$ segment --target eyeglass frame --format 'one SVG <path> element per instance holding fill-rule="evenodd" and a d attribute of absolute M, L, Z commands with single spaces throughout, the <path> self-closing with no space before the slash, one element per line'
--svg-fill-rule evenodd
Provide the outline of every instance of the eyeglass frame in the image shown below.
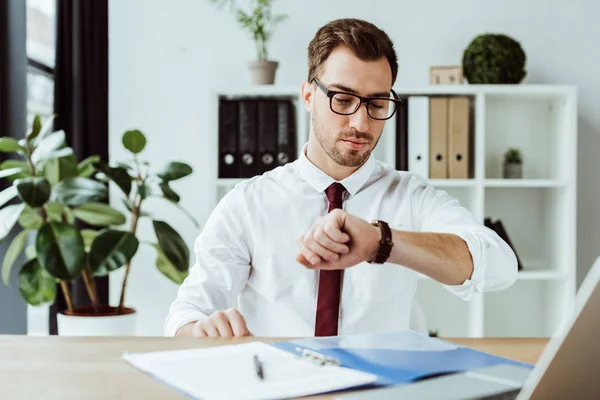
<path fill-rule="evenodd" d="M 370 118 L 375 120 L 382 121 L 388 120 L 393 117 L 397 110 L 399 105 L 402 101 L 392 88 L 390 91 L 394 98 L 378 97 L 364 97 L 357 94 L 341 91 L 336 91 L 330 90 L 321 82 L 314 76 L 310 79 L 309 83 L 315 82 L 316 84 L 323 92 L 329 99 L 330 107 L 331 111 L 336 114 L 346 116 L 351 115 L 357 112 L 360 108 L 363 103 L 366 103 L 367 114 Z M 358 105 L 354 111 L 347 114 L 338 112 L 333 109 L 332 102 L 332 98 L 337 94 L 341 94 L 353 96 L 360 100 Z M 370 114 L 368 106 L 371 100 L 387 100 L 391 101 L 395 103 L 395 108 L 392 114 L 386 118 L 375 118 Z"/>

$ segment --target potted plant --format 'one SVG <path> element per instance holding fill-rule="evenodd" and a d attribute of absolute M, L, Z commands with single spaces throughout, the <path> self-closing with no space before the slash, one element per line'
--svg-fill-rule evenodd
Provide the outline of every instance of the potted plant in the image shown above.
<path fill-rule="evenodd" d="M 235 0 L 209 0 L 211 3 L 216 4 L 220 8 L 228 4 L 234 13 L 239 24 L 250 33 L 255 43 L 257 55 L 257 59 L 249 62 L 249 70 L 250 68 L 253 83 L 257 85 L 270 84 L 274 84 L 278 62 L 269 59 L 268 50 L 268 43 L 272 36 L 276 25 L 287 19 L 288 15 L 282 14 L 274 15 L 271 10 L 272 6 L 272 0 L 252 0 L 252 6 L 250 12 L 247 12 L 237 6 Z"/>
<path fill-rule="evenodd" d="M 508 36 L 503 34 L 483 34 L 474 38 L 464 51 L 462 62 L 464 75 L 470 84 L 517 84 L 521 82 L 526 74 L 525 66 L 526 56 L 519 42 Z"/>
<path fill-rule="evenodd" d="M 517 179 L 522 178 L 522 156 L 520 150 L 513 148 L 509 148 L 505 154 L 504 159 L 503 172 L 504 178 L 512 179 L 516 178 Z"/>
<path fill-rule="evenodd" d="M 52 118 L 42 124 L 38 115 L 22 141 L 6 137 L 0 138 L 0 151 L 19 154 L 23 160 L 10 159 L 0 165 L 0 178 L 11 180 L 12 185 L 0 193 L 0 241 L 4 240 L 16 223 L 23 227 L 10 244 L 2 262 L 2 279 L 7 286 L 11 272 L 20 254 L 25 250 L 26 260 L 19 268 L 18 284 L 21 294 L 30 305 L 38 305 L 54 302 L 56 290 L 62 290 L 68 309 L 57 316 L 59 334 L 83 336 L 135 334 L 136 311 L 124 303 L 131 262 L 141 243 L 136 236 L 139 218 L 153 218 L 142 210 L 143 201 L 151 196 L 161 197 L 177 205 L 180 199 L 168 183 L 192 174 L 191 166 L 180 162 L 170 162 L 155 173 L 151 172 L 149 164 L 140 160 L 137 155 L 145 148 L 146 138 L 138 129 L 125 132 L 122 139 L 123 145 L 132 155 L 132 161 L 111 167 L 95 155 L 77 163 L 72 149 L 66 145 L 64 131 L 51 132 Z M 165 221 L 152 220 L 158 243 L 147 243 L 156 250 L 156 267 L 170 280 L 180 284 L 188 274 L 189 250 L 181 236 Z M 100 304 L 93 277 L 104 276 L 124 266 L 125 270 L 119 305 Z M 128 220 L 123 213 L 107 204 L 108 182 L 113 182 L 124 195 L 123 202 L 129 211 L 129 225 L 121 228 Z M 68 283 L 81 277 L 90 299 L 90 305 L 77 307 L 73 304 Z"/>

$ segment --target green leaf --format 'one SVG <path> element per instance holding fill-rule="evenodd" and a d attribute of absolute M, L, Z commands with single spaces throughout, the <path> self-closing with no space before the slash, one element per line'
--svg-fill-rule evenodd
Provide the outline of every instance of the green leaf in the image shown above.
<path fill-rule="evenodd" d="M 133 167 L 126 163 L 121 162 L 117 162 L 117 167 L 123 168 L 127 170 L 128 171 L 133 171 Z"/>
<path fill-rule="evenodd" d="M 20 168 L 27 169 L 28 165 L 26 161 L 9 159 L 10 160 L 6 160 L 0 164 L 0 170 L 10 169 L 15 168 Z"/>
<path fill-rule="evenodd" d="M 50 154 L 57 150 L 61 149 L 65 144 L 66 139 L 64 131 L 60 130 L 49 135 L 40 142 L 38 146 L 33 152 L 31 158 L 32 162 L 37 166 L 40 161 L 45 159 Z"/>
<path fill-rule="evenodd" d="M 35 248 L 35 244 L 30 244 L 32 245 L 28 245 L 25 250 L 25 254 L 28 260 L 31 260 L 37 257 L 37 254 Z"/>
<path fill-rule="evenodd" d="M 39 212 L 26 205 L 22 211 L 18 219 L 19 224 L 25 229 L 37 230 L 43 225 L 43 220 Z"/>
<path fill-rule="evenodd" d="M 179 271 L 185 271 L 189 266 L 189 250 L 186 244 L 182 238 L 170 225 L 163 221 L 155 220 L 153 222 L 154 229 L 161 248 L 171 263 L 173 263 Z"/>
<path fill-rule="evenodd" d="M 77 167 L 77 176 L 88 178 L 92 176 L 96 171 L 94 164 L 95 163 L 100 161 L 100 156 L 95 155 L 87 158 L 80 162 Z"/>
<path fill-rule="evenodd" d="M 124 147 L 134 154 L 140 153 L 145 147 L 146 143 L 146 139 L 142 132 L 138 130 L 129 130 L 124 133 L 122 140 Z"/>
<path fill-rule="evenodd" d="M 38 146 L 40 142 L 50 134 L 54 125 L 54 119 L 56 118 L 56 114 L 52 114 L 54 115 L 49 116 L 44 123 L 43 123 L 39 132 L 39 136 L 34 140 L 34 146 Z"/>
<path fill-rule="evenodd" d="M 152 192 L 150 187 L 143 183 L 138 186 L 138 192 L 143 200 L 150 196 Z"/>
<path fill-rule="evenodd" d="M 41 119 L 39 115 L 35 115 L 34 120 L 33 118 L 31 130 L 27 133 L 26 137 L 30 140 L 32 140 L 36 138 L 39 134 L 41 130 Z"/>
<path fill-rule="evenodd" d="M 95 239 L 100 233 L 100 231 L 93 230 L 89 229 L 84 229 L 80 231 L 84 242 L 85 250 L 87 252 L 89 252 L 91 248 L 92 244 Z"/>
<path fill-rule="evenodd" d="M 25 151 L 25 149 L 20 145 L 16 139 L 8 137 L 1 137 L 0 140 L 0 152 L 8 152 Z"/>
<path fill-rule="evenodd" d="M 53 194 L 53 200 L 69 205 L 76 206 L 89 202 L 104 201 L 108 195 L 107 187 L 102 183 L 86 178 L 77 177 L 58 182 L 54 187 Z"/>
<path fill-rule="evenodd" d="M 43 177 L 29 177 L 31 178 L 26 178 L 15 181 L 15 185 L 18 191 L 20 199 L 26 203 L 32 208 L 36 208 L 40 207 L 47 202 L 50 197 L 51 189 L 49 182 Z"/>
<path fill-rule="evenodd" d="M 0 207 L 1 207 L 12 199 L 17 196 L 18 192 L 16 187 L 15 186 L 11 186 L 1 192 L 0 193 Z"/>
<path fill-rule="evenodd" d="M 92 244 L 89 255 L 89 264 L 91 269 L 95 276 L 103 276 L 121 267 L 130 261 L 136 253 L 139 246 L 139 242 L 135 235 L 128 232 L 115 230 L 107 230 L 98 235 Z"/>
<path fill-rule="evenodd" d="M 9 287 L 9 282 L 11 270 L 14 263 L 17 259 L 19 255 L 22 251 L 25 245 L 27 240 L 28 230 L 24 230 L 17 234 L 10 245 L 7 250 L 3 261 L 2 268 L 2 278 L 5 285 Z"/>
<path fill-rule="evenodd" d="M 169 186 L 168 182 L 162 182 L 158 184 L 165 197 L 174 203 L 178 203 L 180 200 L 180 196 Z"/>
<path fill-rule="evenodd" d="M 10 168 L 12 169 L 8 169 L 2 170 L 0 172 L 0 178 L 6 178 L 20 173 L 24 170 L 21 168 Z"/>
<path fill-rule="evenodd" d="M 5 170 L 17 168 L 21 168 L 22 171 L 20 173 L 7 177 L 10 181 L 14 181 L 14 180 L 31 176 L 31 173 L 28 166 L 27 162 L 19 160 L 15 160 L 9 159 L 0 164 L 0 171 Z"/>
<path fill-rule="evenodd" d="M 47 162 L 65 157 L 73 156 L 73 149 L 69 147 L 63 147 L 63 148 L 53 151 L 45 155 L 41 158 L 37 164 L 38 168 L 43 168 Z"/>
<path fill-rule="evenodd" d="M 75 217 L 73 213 L 70 208 L 59 203 L 55 202 L 48 202 L 45 207 L 48 217 L 50 221 L 63 222 L 69 223 L 69 224 L 73 225 L 75 221 Z"/>
<path fill-rule="evenodd" d="M 78 176 L 78 171 L 76 158 L 73 156 L 68 156 L 51 160 L 44 164 L 44 175 L 51 185 L 54 185 L 60 181 Z"/>
<path fill-rule="evenodd" d="M 78 229 L 74 226 L 66 223 L 58 222 L 50 222 L 43 225 L 40 229 L 36 238 L 36 250 L 40 264 L 45 269 L 53 276 L 59 279 L 68 280 L 72 280 L 80 276 L 85 262 L 85 251 L 83 239 Z"/>
<path fill-rule="evenodd" d="M 0 242 L 8 235 L 19 218 L 19 217 L 25 206 L 22 202 L 21 204 L 10 205 L 0 210 Z"/>
<path fill-rule="evenodd" d="M 19 273 L 19 289 L 24 299 L 31 305 L 37 306 L 46 303 L 50 303 L 55 300 L 56 290 L 56 281 L 40 264 L 37 258 L 26 263 L 21 269 Z"/>
<path fill-rule="evenodd" d="M 178 284 L 182 284 L 185 279 L 189 274 L 189 270 L 181 271 L 176 268 L 170 261 L 166 256 L 158 244 L 154 244 L 157 253 L 156 264 L 158 270 L 164 275 L 172 281 Z"/>
<path fill-rule="evenodd" d="M 187 164 L 180 162 L 168 162 L 157 174 L 157 176 L 165 181 L 170 181 L 179 179 L 189 175 L 193 172 L 192 168 Z"/>
<path fill-rule="evenodd" d="M 98 226 L 121 225 L 126 222 L 126 217 L 120 212 L 103 203 L 86 203 L 74 209 L 73 212 L 76 218 L 89 224 Z"/>
<path fill-rule="evenodd" d="M 93 164 L 95 168 L 96 168 L 103 173 L 115 183 L 124 192 L 126 196 L 129 196 L 131 189 L 131 177 L 125 168 L 119 167 L 112 167 L 108 166 L 105 162 L 100 161 Z"/>
<path fill-rule="evenodd" d="M 199 228 L 200 226 L 198 222 L 191 213 L 184 208 L 178 203 L 176 203 L 166 197 L 163 198 L 168 201 L 185 214 L 192 222 L 196 228 Z"/>

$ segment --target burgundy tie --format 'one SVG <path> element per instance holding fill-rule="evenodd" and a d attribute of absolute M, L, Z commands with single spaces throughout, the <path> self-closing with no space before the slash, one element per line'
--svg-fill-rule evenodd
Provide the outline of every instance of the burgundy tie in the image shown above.
<path fill-rule="evenodd" d="M 317 303 L 315 331 L 315 336 L 333 336 L 338 334 L 338 321 L 340 301 L 342 274 L 342 270 L 320 270 Z M 326 193 L 329 203 L 328 213 L 337 208 L 342 208 L 343 199 L 343 195 L 346 190 L 340 183 L 335 182 L 326 189 Z"/>

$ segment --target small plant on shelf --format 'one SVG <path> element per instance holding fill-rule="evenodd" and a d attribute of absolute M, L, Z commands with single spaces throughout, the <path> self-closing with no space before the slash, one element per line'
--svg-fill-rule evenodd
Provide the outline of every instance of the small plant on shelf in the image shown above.
<path fill-rule="evenodd" d="M 504 178 L 512 179 L 517 178 L 517 179 L 522 177 L 522 166 L 523 162 L 522 155 L 520 150 L 516 148 L 509 148 L 504 155 Z"/>

